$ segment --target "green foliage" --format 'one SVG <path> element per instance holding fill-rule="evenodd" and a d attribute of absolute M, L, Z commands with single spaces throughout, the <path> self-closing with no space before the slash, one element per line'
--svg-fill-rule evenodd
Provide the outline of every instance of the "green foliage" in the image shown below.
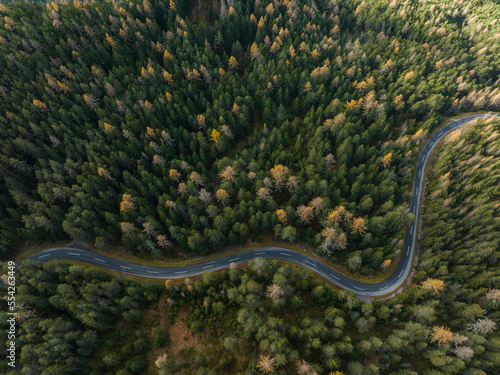
<path fill-rule="evenodd" d="M 367 241 L 344 224 L 347 240 L 344 250 L 336 250 L 336 261 L 346 263 L 352 252 L 363 252 L 363 266 L 356 271 L 367 274 L 376 269 L 396 251 L 390 241 L 402 239 L 404 225 L 411 219 L 405 209 L 417 147 L 443 115 L 466 110 L 498 108 L 496 91 L 500 70 L 494 42 L 497 31 L 495 1 L 468 1 L 466 5 L 444 0 L 437 7 L 432 0 L 416 4 L 367 0 L 361 6 L 358 0 L 318 1 L 316 13 L 305 0 L 270 6 L 271 0 L 238 2 L 230 15 L 212 4 L 177 1 L 173 10 L 167 0 L 151 2 L 50 4 L 14 2 L 3 6 L 0 30 L 0 121 L 4 130 L 0 143 L 0 257 L 6 257 L 18 238 L 55 241 L 71 237 L 94 243 L 102 251 L 121 241 L 131 251 L 157 256 L 181 251 L 204 254 L 272 232 L 285 241 L 302 241 L 318 248 L 328 213 L 341 205 L 368 223 Z M 319 197 L 322 203 L 302 216 L 302 207 L 313 206 Z M 284 209 L 287 219 L 280 223 L 275 210 Z"/>
<path fill-rule="evenodd" d="M 19 313 L 21 317 L 17 325 L 18 331 L 17 341 L 19 350 L 18 364 L 26 371 L 39 374 L 70 373 L 76 368 L 88 368 L 89 360 L 100 346 L 102 337 L 120 315 L 124 316 L 133 311 L 137 311 L 136 307 L 146 302 L 141 292 L 148 289 L 138 284 L 119 277 L 112 279 L 99 270 L 77 266 L 55 261 L 43 264 L 39 262 L 25 261 L 16 279 L 20 286 L 16 295 L 16 301 L 20 307 Z M 103 356 L 103 366 L 109 369 L 114 368 L 121 363 L 123 356 L 113 352 L 105 352 Z M 143 338 L 139 338 L 130 349 L 136 353 L 143 352 L 148 345 Z M 139 374 L 144 366 L 144 360 L 137 359 L 126 365 Z M 7 342 L 6 328 L 0 340 Z M 2 328 L 6 327 L 7 320 L 3 319 Z"/>

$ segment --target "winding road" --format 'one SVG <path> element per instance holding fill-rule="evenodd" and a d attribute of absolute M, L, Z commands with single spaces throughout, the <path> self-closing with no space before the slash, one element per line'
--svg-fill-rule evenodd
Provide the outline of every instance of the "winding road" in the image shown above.
<path fill-rule="evenodd" d="M 52 248 L 35 253 L 26 258 L 38 261 L 46 261 L 54 259 L 74 260 L 99 266 L 123 273 L 142 277 L 167 279 L 188 277 L 201 274 L 206 271 L 214 271 L 229 267 L 230 263 L 240 264 L 258 257 L 283 260 L 296 263 L 317 273 L 335 284 L 360 296 L 373 297 L 388 294 L 400 288 L 410 272 L 414 253 L 420 202 L 425 169 L 432 151 L 436 145 L 446 134 L 463 125 L 480 117 L 499 116 L 494 114 L 474 115 L 455 120 L 447 124 L 434 134 L 425 145 L 420 155 L 416 166 L 410 206 L 410 210 L 417 218 L 407 229 L 402 256 L 397 268 L 387 279 L 375 284 L 366 284 L 352 280 L 336 272 L 322 263 L 301 253 L 281 248 L 269 247 L 246 251 L 236 254 L 222 257 L 218 259 L 181 267 L 155 267 L 126 262 L 89 251 L 70 248 Z"/>

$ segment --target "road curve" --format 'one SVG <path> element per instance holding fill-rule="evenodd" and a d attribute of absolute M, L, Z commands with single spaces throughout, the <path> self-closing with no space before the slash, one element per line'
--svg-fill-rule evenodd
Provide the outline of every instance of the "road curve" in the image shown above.
<path fill-rule="evenodd" d="M 373 284 L 367 284 L 355 281 L 340 274 L 316 260 L 301 253 L 286 249 L 274 247 L 267 247 L 243 252 L 196 264 L 179 267 L 155 267 L 126 262 L 89 251 L 70 248 L 52 248 L 35 253 L 26 258 L 38 261 L 46 261 L 54 259 L 74 260 L 99 266 L 126 274 L 150 278 L 172 279 L 198 275 L 206 271 L 213 271 L 227 268 L 232 263 L 240 264 L 258 257 L 290 261 L 305 267 L 319 274 L 333 283 L 360 296 L 380 296 L 397 290 L 402 284 L 410 272 L 415 245 L 416 231 L 418 220 L 415 220 L 407 229 L 402 256 L 396 271 L 383 281 Z M 430 155 L 437 143 L 448 133 L 463 125 L 480 117 L 499 116 L 488 114 L 484 115 L 474 115 L 455 120 L 444 126 L 431 137 L 424 147 L 419 157 L 416 167 L 410 205 L 410 210 L 418 219 L 420 201 L 422 190 L 424 172 Z"/>

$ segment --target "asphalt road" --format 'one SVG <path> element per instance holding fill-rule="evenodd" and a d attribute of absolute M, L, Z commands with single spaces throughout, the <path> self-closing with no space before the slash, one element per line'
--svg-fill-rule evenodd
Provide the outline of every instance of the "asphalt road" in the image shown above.
<path fill-rule="evenodd" d="M 89 251 L 70 248 L 54 248 L 41 251 L 31 255 L 27 259 L 46 261 L 53 259 L 75 260 L 103 267 L 126 274 L 151 278 L 159 278 L 163 279 L 182 278 L 201 274 L 206 271 L 214 271 L 228 267 L 233 262 L 237 264 L 246 262 L 257 257 L 290 261 L 305 267 L 319 274 L 340 287 L 350 290 L 361 296 L 379 296 L 395 291 L 400 287 L 410 272 L 415 244 L 417 221 L 416 219 L 407 229 L 401 260 L 395 272 L 384 281 L 374 284 L 361 283 L 350 279 L 334 271 L 325 265 L 312 258 L 300 253 L 282 248 L 268 247 L 246 251 L 214 260 L 181 267 L 158 267 L 141 265 L 118 260 Z M 424 147 L 419 157 L 414 178 L 410 207 L 410 211 L 418 218 L 424 171 L 431 152 L 435 146 L 445 135 L 464 124 L 479 117 L 492 115 L 472 115 L 449 123 L 436 132 Z"/>

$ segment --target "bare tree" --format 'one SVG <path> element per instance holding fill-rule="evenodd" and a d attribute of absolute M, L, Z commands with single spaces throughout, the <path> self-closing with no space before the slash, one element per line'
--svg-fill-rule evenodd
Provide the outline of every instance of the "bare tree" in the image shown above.
<path fill-rule="evenodd" d="M 267 287 L 267 294 L 266 292 L 267 297 L 273 300 L 275 300 L 279 298 L 284 295 L 284 292 L 283 287 L 278 284 L 272 284 Z"/>
<path fill-rule="evenodd" d="M 168 240 L 166 236 L 164 235 L 158 235 L 157 238 L 158 245 L 163 248 L 168 248 L 172 247 L 172 242 Z"/>
<path fill-rule="evenodd" d="M 221 171 L 219 175 L 222 181 L 225 182 L 234 182 L 235 180 L 235 172 L 232 166 L 228 165 Z"/>
<path fill-rule="evenodd" d="M 269 201 L 271 198 L 270 191 L 268 188 L 264 187 L 263 187 L 258 190 L 257 195 L 259 198 L 265 201 Z"/>
<path fill-rule="evenodd" d="M 296 211 L 300 221 L 304 224 L 309 224 L 313 218 L 314 216 L 313 208 L 311 207 L 307 207 L 303 205 L 302 205 L 298 207 Z"/>
<path fill-rule="evenodd" d="M 265 355 L 261 354 L 259 358 L 259 360 L 257 364 L 257 368 L 265 374 L 268 374 L 274 372 L 276 367 L 276 359 L 270 355 Z"/>
<path fill-rule="evenodd" d="M 204 188 L 200 190 L 199 194 L 199 198 L 203 203 L 207 205 L 210 204 L 212 197 L 211 198 L 211 193 L 206 190 Z"/>

